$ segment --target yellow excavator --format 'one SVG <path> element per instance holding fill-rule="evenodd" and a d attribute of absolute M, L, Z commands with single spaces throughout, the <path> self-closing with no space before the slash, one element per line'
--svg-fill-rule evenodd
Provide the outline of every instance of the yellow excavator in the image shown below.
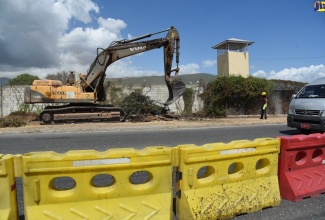
<path fill-rule="evenodd" d="M 123 109 L 110 105 L 102 105 L 97 102 L 106 100 L 106 93 L 104 87 L 105 74 L 107 67 L 117 60 L 154 49 L 163 48 L 165 81 L 170 95 L 164 105 L 167 106 L 171 104 L 181 96 L 185 89 L 185 85 L 178 76 L 179 68 L 179 57 L 180 41 L 179 34 L 176 28 L 172 26 L 168 29 L 151 34 L 148 34 L 128 40 L 113 41 L 106 49 L 101 48 L 97 48 L 97 55 L 86 74 L 78 74 L 71 71 L 65 86 L 60 80 L 35 80 L 31 86 L 25 88 L 24 97 L 25 104 L 40 103 L 67 103 L 63 105 L 47 105 L 39 115 L 40 122 L 47 124 L 54 123 L 55 121 L 84 120 L 96 120 L 123 121 L 125 116 Z M 165 38 L 161 38 L 145 41 L 143 39 L 167 31 L 168 32 Z M 176 54 L 176 61 L 177 67 L 172 70 L 172 66 L 174 54 Z M 175 77 L 170 75 L 175 71 Z"/>

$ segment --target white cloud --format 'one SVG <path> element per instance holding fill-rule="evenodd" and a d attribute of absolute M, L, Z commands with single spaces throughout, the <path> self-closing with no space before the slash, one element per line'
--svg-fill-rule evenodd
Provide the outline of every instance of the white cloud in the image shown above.
<path fill-rule="evenodd" d="M 108 47 L 112 41 L 117 40 L 121 38 L 121 36 L 115 33 L 110 32 L 106 29 L 102 28 L 95 29 L 91 28 L 87 28 L 83 29 L 81 28 L 77 28 L 68 33 L 62 36 L 58 41 L 58 48 L 60 49 L 61 65 L 63 67 L 67 67 L 72 65 L 77 66 L 76 71 L 80 71 L 80 66 L 90 65 L 97 54 L 97 48 Z"/>
<path fill-rule="evenodd" d="M 303 82 L 310 82 L 320 77 L 321 77 L 325 76 L 325 67 L 322 63 L 321 65 L 312 65 L 308 67 L 294 68 L 287 69 L 289 68 L 287 68 L 282 70 L 278 72 L 272 71 L 269 73 L 265 73 L 264 71 L 260 70 L 252 74 L 253 76 L 270 79 L 277 79 L 294 81 Z"/>
<path fill-rule="evenodd" d="M 18 67 L 26 67 L 37 66 L 41 67 L 50 66 L 56 66 L 59 62 L 56 44 L 60 31 L 66 28 L 66 23 L 53 9 L 53 4 L 49 1 L 16 0 L 11 0 L 1 4 L 0 11 L 0 31 L 1 35 L 0 40 L 0 64 Z"/>
<path fill-rule="evenodd" d="M 120 34 L 120 30 L 126 28 L 127 26 L 127 25 L 124 21 L 119 19 L 115 19 L 109 18 L 105 19 L 101 17 L 98 20 L 98 22 L 99 26 L 104 28 L 109 31 L 118 34 Z"/>
<path fill-rule="evenodd" d="M 90 0 L 58 0 L 54 1 L 32 0 L 12 0 L 0 6 L 0 77 L 6 77 L 13 78 L 22 73 L 28 73 L 43 78 L 50 73 L 55 73 L 63 71 L 76 71 L 82 73 L 86 73 L 90 65 L 96 57 L 96 48 L 107 48 L 112 41 L 123 39 L 120 31 L 128 26 L 123 20 L 110 18 L 99 17 L 95 19 L 94 14 L 99 14 L 99 7 Z M 120 77 L 160 75 L 164 74 L 155 70 L 134 66 L 130 58 L 126 58 L 111 65 L 107 70 L 107 77 Z M 181 73 L 186 74 L 198 72 L 199 66 L 195 64 L 181 65 Z M 72 21 L 79 21 L 85 24 L 97 22 L 98 28 L 87 26 L 71 28 Z M 128 38 L 132 38 L 132 34 L 128 34 Z"/>
<path fill-rule="evenodd" d="M 267 74 L 262 70 L 258 70 L 258 71 L 252 74 L 252 76 L 260 78 L 266 78 L 267 76 Z"/>
<path fill-rule="evenodd" d="M 56 0 L 54 4 L 55 9 L 60 9 L 55 11 L 61 14 L 66 15 L 65 17 L 69 18 L 73 17 L 80 21 L 84 22 L 85 23 L 89 23 L 92 19 L 90 15 L 90 11 L 95 11 L 97 14 L 99 11 L 99 7 L 94 3 L 90 0 Z"/>
<path fill-rule="evenodd" d="M 120 39 L 120 29 L 125 28 L 126 24 L 121 20 L 98 18 L 98 29 L 77 27 L 69 32 L 69 22 L 73 19 L 78 20 L 84 23 L 88 23 L 92 21 L 91 12 L 99 13 L 99 7 L 90 0 L 59 0 L 55 1 L 29 0 L 12 0 L 0 5 L 0 75 L 12 78 L 22 73 L 37 74 L 40 78 L 44 78 L 48 73 L 54 73 L 60 71 L 75 70 L 85 72 L 95 57 L 97 47 L 107 47 L 111 41 Z"/>
<path fill-rule="evenodd" d="M 199 72 L 200 66 L 198 64 L 192 63 L 190 63 L 185 65 L 181 65 L 179 66 L 180 70 L 179 73 L 180 75 L 189 74 L 194 74 Z"/>
<path fill-rule="evenodd" d="M 209 67 L 217 64 L 217 61 L 215 60 L 206 60 L 202 62 L 204 68 L 205 67 Z"/>

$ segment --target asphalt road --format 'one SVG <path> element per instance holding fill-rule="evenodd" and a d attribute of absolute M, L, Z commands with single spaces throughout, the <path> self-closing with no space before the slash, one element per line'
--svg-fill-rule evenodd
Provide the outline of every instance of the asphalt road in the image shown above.
<path fill-rule="evenodd" d="M 0 153 L 5 154 L 22 154 L 35 151 L 54 151 L 59 153 L 63 153 L 70 150 L 76 150 L 91 149 L 101 151 L 113 148 L 125 148 L 129 147 L 139 149 L 149 146 L 176 146 L 180 144 L 191 144 L 202 145 L 206 143 L 219 142 L 227 143 L 233 140 L 240 140 L 245 139 L 252 140 L 256 138 L 274 137 L 286 135 L 292 135 L 297 134 L 296 130 L 288 128 L 284 125 L 265 125 L 263 126 L 229 127 L 209 128 L 189 128 L 170 130 L 164 129 L 119 131 L 88 133 L 49 133 L 17 134 L 4 134 L 0 135 Z M 325 196 L 324 194 L 317 197 L 309 198 L 299 202 L 291 202 L 283 200 L 280 206 L 266 209 L 250 214 L 246 214 L 233 218 L 237 220 L 254 220 L 303 219 L 325 219 Z M 17 184 L 19 206 L 23 207 L 22 200 L 22 184 L 19 178 Z M 24 219 L 23 211 L 20 207 L 19 211 L 21 219 Z"/>
<path fill-rule="evenodd" d="M 129 147 L 139 149 L 149 146 L 176 146 L 180 144 L 191 144 L 202 145 L 207 143 L 222 142 L 226 143 L 235 140 L 240 140 L 245 139 L 252 140 L 256 138 L 273 137 L 284 135 L 290 135 L 297 134 L 296 130 L 288 128 L 284 125 L 268 125 L 264 126 L 223 127 L 209 128 L 177 128 L 172 130 L 164 129 L 155 129 L 151 130 L 147 129 L 136 130 L 136 129 L 125 131 L 118 130 L 114 131 L 89 133 L 40 133 L 18 134 L 0 134 L 0 153 L 5 154 L 22 154 L 34 151 L 55 151 L 59 153 L 63 153 L 70 150 L 80 150 L 89 149 L 103 151 L 113 148 L 127 148 Z"/>

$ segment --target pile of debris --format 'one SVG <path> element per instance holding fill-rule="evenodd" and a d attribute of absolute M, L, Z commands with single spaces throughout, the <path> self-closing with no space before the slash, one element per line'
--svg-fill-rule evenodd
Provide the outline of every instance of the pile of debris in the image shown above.
<path fill-rule="evenodd" d="M 182 117 L 180 115 L 172 114 L 155 115 L 148 113 L 150 114 L 133 114 L 129 115 L 127 119 L 125 120 L 132 122 L 144 122 L 161 121 L 171 121 L 178 120 Z"/>

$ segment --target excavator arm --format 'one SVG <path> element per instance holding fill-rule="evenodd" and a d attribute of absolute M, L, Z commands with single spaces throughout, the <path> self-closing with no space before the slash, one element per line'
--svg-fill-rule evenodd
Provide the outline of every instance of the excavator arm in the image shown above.
<path fill-rule="evenodd" d="M 114 41 L 108 48 L 105 49 L 97 48 L 97 55 L 90 67 L 85 78 L 82 78 L 82 87 L 84 91 L 97 93 L 97 101 L 104 101 L 106 97 L 103 86 L 107 67 L 117 60 L 130 56 L 163 47 L 164 57 L 164 63 L 165 81 L 170 95 L 164 105 L 169 105 L 182 95 L 185 89 L 185 85 L 178 77 L 178 73 L 179 69 L 178 65 L 179 61 L 179 53 L 180 43 L 179 34 L 176 28 L 172 27 L 171 28 L 152 34 L 145 35 L 129 40 Z M 167 31 L 168 31 L 166 37 L 147 41 L 138 41 L 150 37 L 153 35 L 161 33 Z M 174 52 L 176 55 L 176 62 L 177 66 L 174 70 L 172 67 Z M 171 77 L 171 72 L 175 72 L 175 78 Z"/>

